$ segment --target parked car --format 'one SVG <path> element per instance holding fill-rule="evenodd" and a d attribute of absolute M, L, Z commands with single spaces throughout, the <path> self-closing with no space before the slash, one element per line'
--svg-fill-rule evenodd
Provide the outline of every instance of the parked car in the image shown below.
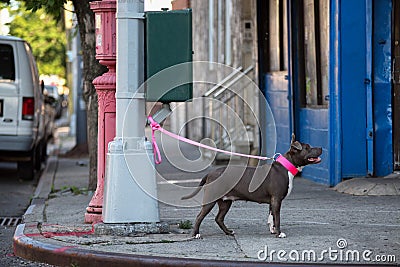
<path fill-rule="evenodd" d="M 35 171 L 40 169 L 47 156 L 47 143 L 52 134 L 54 123 L 50 120 L 54 120 L 54 114 L 45 103 L 41 84 L 39 80 L 37 67 L 29 44 L 25 41 L 19 38 L 10 36 L 0 36 L 0 144 L 0 160 L 15 161 L 18 163 L 18 176 L 23 179 L 29 180 L 34 178 Z"/>
<path fill-rule="evenodd" d="M 44 94 L 46 103 L 50 104 L 55 110 L 55 118 L 57 119 L 61 117 L 62 111 L 62 103 L 63 99 L 62 98 L 59 94 L 58 91 L 58 87 L 54 85 L 46 85 L 45 83 L 43 94 Z"/>

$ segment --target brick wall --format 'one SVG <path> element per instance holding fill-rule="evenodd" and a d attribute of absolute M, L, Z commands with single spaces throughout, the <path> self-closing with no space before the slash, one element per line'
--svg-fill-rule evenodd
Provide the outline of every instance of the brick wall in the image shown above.
<path fill-rule="evenodd" d="M 174 0 L 171 2 L 172 6 L 172 10 L 177 10 L 190 8 L 190 0 Z"/>

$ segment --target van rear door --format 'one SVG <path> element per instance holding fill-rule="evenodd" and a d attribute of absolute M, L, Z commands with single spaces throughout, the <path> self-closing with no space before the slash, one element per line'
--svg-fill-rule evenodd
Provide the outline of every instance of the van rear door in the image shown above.
<path fill-rule="evenodd" d="M 16 79 L 17 73 L 17 69 L 16 58 L 17 58 L 15 45 L 11 43 L 0 43 L 0 111 L 0 135 L 17 135 L 18 103 L 18 85 Z"/>

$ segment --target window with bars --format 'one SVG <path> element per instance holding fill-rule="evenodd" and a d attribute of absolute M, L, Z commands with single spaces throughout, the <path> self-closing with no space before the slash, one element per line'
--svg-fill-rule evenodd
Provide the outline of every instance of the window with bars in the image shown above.
<path fill-rule="evenodd" d="M 287 35 L 288 31 L 287 22 L 287 7 L 286 0 L 271 0 L 267 1 L 259 1 L 258 5 L 259 11 L 267 18 L 258 25 L 261 35 L 260 34 L 260 44 L 264 58 L 261 68 L 267 73 L 281 71 L 288 71 L 288 48 Z"/>
<path fill-rule="evenodd" d="M 299 16 L 298 35 L 298 69 L 298 77 L 300 93 L 300 102 L 303 107 L 316 108 L 323 108 L 328 105 L 329 83 L 329 1 L 319 0 L 300 0 L 297 6 Z"/>
<path fill-rule="evenodd" d="M 269 72 L 278 71 L 284 71 L 288 69 L 287 36 L 287 15 L 286 0 L 269 0 L 269 37 L 270 41 L 269 48 L 270 61 L 269 62 Z"/>

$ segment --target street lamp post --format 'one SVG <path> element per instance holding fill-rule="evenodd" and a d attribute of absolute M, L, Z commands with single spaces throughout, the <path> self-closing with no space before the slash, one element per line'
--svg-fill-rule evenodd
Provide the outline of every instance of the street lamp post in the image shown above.
<path fill-rule="evenodd" d="M 146 140 L 144 130 L 146 120 L 145 111 L 145 98 L 142 84 L 144 80 L 144 0 L 117 1 L 117 11 L 116 15 L 117 27 L 117 39 L 116 122 L 116 137 L 110 142 L 108 151 L 104 192 L 104 198 L 103 219 L 104 223 L 129 223 L 133 222 L 156 223 L 159 219 L 155 173 L 151 143 Z"/>

